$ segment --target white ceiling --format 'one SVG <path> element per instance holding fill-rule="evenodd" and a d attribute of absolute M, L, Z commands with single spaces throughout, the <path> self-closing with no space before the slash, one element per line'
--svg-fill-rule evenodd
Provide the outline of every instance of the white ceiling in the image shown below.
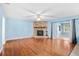
<path fill-rule="evenodd" d="M 77 15 L 78 17 L 79 13 L 79 4 L 75 3 L 70 3 L 72 4 L 68 3 L 18 3 L 10 4 L 6 3 L 8 4 L 2 4 L 3 9 L 4 7 L 5 14 L 7 17 L 19 19 L 32 19 L 30 20 L 35 19 L 33 20 L 37 19 L 34 17 L 37 15 L 33 14 L 33 12 L 37 14 L 44 15 L 54 16 L 52 17 L 45 17 L 42 19 L 52 19 L 64 17 L 75 16 Z M 30 16 L 31 15 L 35 15 L 31 17 L 27 17 L 25 16 Z M 42 11 L 43 13 L 44 14 L 40 14 Z M 43 12 L 44 10 L 46 12 Z M 29 12 L 29 10 L 30 10 L 30 11 Z M 31 13 L 31 11 L 32 11 L 32 12 Z"/>

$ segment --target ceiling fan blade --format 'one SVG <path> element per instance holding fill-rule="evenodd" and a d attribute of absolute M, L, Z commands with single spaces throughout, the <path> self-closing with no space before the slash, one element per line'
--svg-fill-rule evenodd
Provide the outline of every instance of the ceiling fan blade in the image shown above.
<path fill-rule="evenodd" d="M 23 8 L 24 10 L 29 12 L 30 13 L 35 14 L 37 13 L 33 11 L 25 8 Z"/>
<path fill-rule="evenodd" d="M 50 15 L 42 15 L 45 17 L 55 18 L 59 18 L 51 15 Z"/>
<path fill-rule="evenodd" d="M 34 17 L 34 15 L 31 15 L 27 16 L 21 16 L 24 18 L 30 18 Z"/>
<path fill-rule="evenodd" d="M 30 15 L 28 16 L 22 16 L 25 17 L 31 17 L 35 15 Z"/>
<path fill-rule="evenodd" d="M 44 14 L 52 9 L 49 8 L 45 10 L 40 13 L 40 14 Z"/>

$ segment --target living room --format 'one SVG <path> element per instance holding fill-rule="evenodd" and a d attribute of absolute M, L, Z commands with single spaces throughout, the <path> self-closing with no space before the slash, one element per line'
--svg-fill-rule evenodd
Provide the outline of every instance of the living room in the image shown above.
<path fill-rule="evenodd" d="M 0 22 L 1 22 L 4 20 L 5 20 L 5 38 L 4 40 L 0 39 L 0 43 L 1 55 L 4 56 L 66 56 L 75 55 L 79 55 L 79 54 L 75 54 L 75 52 L 73 52 L 75 47 L 78 46 L 79 42 L 79 15 L 78 17 L 79 13 L 78 14 L 79 7 L 78 9 L 79 4 L 62 4 L 54 3 L 56 4 L 51 3 L 47 3 L 47 4 L 42 3 L 36 4 L 38 3 L 31 4 L 33 3 L 27 3 L 27 4 L 25 3 L 21 4 L 23 3 L 18 4 L 7 3 L 3 4 L 0 4 Z M 0 38 L 2 38 L 2 23 L 1 23 L 0 24 Z M 4 44 L 2 43 L 5 42 Z"/>

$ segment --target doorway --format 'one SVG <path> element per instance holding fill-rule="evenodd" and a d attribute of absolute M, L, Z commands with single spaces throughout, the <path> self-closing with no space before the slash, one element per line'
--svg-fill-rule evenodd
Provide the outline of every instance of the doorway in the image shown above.
<path fill-rule="evenodd" d="M 72 21 L 70 20 L 63 20 L 65 21 L 60 21 L 52 22 L 51 28 L 53 28 L 51 30 L 52 34 L 51 34 L 53 39 L 62 39 L 67 41 L 72 42 Z"/>

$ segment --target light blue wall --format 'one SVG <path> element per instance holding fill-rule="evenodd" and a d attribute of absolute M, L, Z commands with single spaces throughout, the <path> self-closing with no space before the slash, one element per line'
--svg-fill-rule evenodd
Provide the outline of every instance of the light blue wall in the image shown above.
<path fill-rule="evenodd" d="M 51 21 L 48 21 L 48 30 L 47 28 L 48 32 L 48 36 L 51 37 Z"/>
<path fill-rule="evenodd" d="M 0 49 L 2 46 L 2 18 L 3 14 L 4 14 L 2 9 L 0 5 Z"/>
<path fill-rule="evenodd" d="M 2 20 L 0 15 L 0 49 L 2 46 Z"/>
<path fill-rule="evenodd" d="M 32 37 L 33 28 L 32 27 L 32 23 L 34 22 L 30 21 L 19 20 L 6 18 L 6 39 L 10 39 L 19 38 L 23 37 L 21 38 L 26 37 L 27 38 Z"/>

